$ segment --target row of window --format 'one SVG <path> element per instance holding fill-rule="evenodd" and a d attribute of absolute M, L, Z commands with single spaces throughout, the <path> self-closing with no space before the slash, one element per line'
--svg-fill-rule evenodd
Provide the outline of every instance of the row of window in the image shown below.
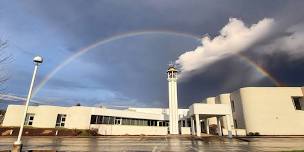
<path fill-rule="evenodd" d="M 129 125 L 146 126 L 168 126 L 168 121 L 151 120 L 141 119 L 128 118 L 118 117 L 107 116 L 99 115 L 91 115 L 91 120 L 90 124 L 104 124 L 121 125 Z"/>
<path fill-rule="evenodd" d="M 125 125 L 129 125 L 148 126 L 168 126 L 168 121 L 149 120 L 143 119 L 121 118 L 123 117 L 101 116 L 103 115 L 92 115 L 91 118 L 91 124 L 106 124 Z M 55 125 L 57 127 L 63 127 L 65 126 L 66 118 L 66 114 L 58 114 L 57 117 Z M 35 114 L 31 113 L 27 113 L 24 125 L 31 126 L 33 125 L 34 118 Z"/>

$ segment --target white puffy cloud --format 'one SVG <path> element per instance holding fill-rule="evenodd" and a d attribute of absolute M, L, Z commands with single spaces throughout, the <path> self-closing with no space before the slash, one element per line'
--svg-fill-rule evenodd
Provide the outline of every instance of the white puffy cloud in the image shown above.
<path fill-rule="evenodd" d="M 234 18 L 230 18 L 228 24 L 223 27 L 220 31 L 220 34 L 212 39 L 208 36 L 204 36 L 202 39 L 202 45 L 198 47 L 194 50 L 186 52 L 179 56 L 179 57 L 176 61 L 181 71 L 180 75 L 181 79 L 190 75 L 194 72 L 202 69 L 208 65 L 226 57 L 237 53 L 245 50 L 257 43 L 268 37 L 272 32 L 275 25 L 274 19 L 266 18 L 261 20 L 257 23 L 250 26 L 250 27 L 246 26 L 244 22 L 238 19 Z"/>

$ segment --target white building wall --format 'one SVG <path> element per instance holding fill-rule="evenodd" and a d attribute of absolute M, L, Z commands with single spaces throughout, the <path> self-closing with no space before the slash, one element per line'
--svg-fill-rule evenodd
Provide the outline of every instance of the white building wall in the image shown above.
<path fill-rule="evenodd" d="M 94 125 L 96 124 L 90 126 L 91 129 L 98 129 L 98 133 L 102 135 L 167 135 L 168 133 L 168 127 L 164 127 L 148 126 L 142 126 L 124 125 L 104 125 L 106 124 L 98 125 Z"/>
<path fill-rule="evenodd" d="M 74 107 L 69 107 L 67 111 L 67 114 L 66 121 L 67 119 L 66 126 L 64 127 L 72 129 L 74 128 L 81 129 L 89 129 L 90 125 L 91 115 L 91 109 L 93 108 L 89 107 L 77 106 L 72 106 Z"/>
<path fill-rule="evenodd" d="M 48 106 L 39 106 L 35 107 L 33 106 L 29 106 L 28 113 L 33 113 L 35 114 L 33 124 L 32 126 L 34 127 L 41 128 L 54 128 L 56 124 L 57 115 L 60 114 L 66 114 L 68 119 L 70 117 L 67 113 L 67 109 L 66 107 Z M 19 106 L 18 109 L 24 110 L 24 106 Z M 22 119 L 21 116 L 20 114 L 18 119 L 20 120 Z M 66 124 L 67 126 L 68 121 L 67 119 L 65 126 Z M 33 110 L 34 109 L 36 110 Z"/>
<path fill-rule="evenodd" d="M 236 101 L 235 105 L 241 103 L 242 109 L 237 108 L 236 111 L 237 113 L 242 112 L 244 117 L 244 120 L 239 120 L 240 122 L 244 121 L 247 133 L 252 132 L 258 132 L 262 135 L 304 135 L 304 111 L 300 110 L 295 110 L 291 96 L 304 96 L 300 87 L 261 87 L 257 88 L 251 87 L 248 88 L 241 88 L 240 91 L 234 93 L 234 99 Z M 236 96 L 235 94 L 240 94 Z"/>
<path fill-rule="evenodd" d="M 199 114 L 209 116 L 214 116 L 216 115 L 221 116 L 229 114 L 230 110 L 230 107 L 228 105 L 224 104 L 211 104 L 197 103 L 193 103 L 189 108 L 189 115 L 194 116 L 192 115 Z"/>
<path fill-rule="evenodd" d="M 54 128 L 56 124 L 57 115 L 58 113 L 62 114 L 61 113 L 65 114 L 66 112 L 66 107 L 48 106 L 29 106 L 28 111 L 28 113 L 33 113 L 35 114 L 33 123 L 32 127 L 43 128 Z M 23 114 L 24 108 L 24 106 L 22 105 L 9 105 L 6 112 L 2 126 L 20 126 Z"/>
<path fill-rule="evenodd" d="M 215 117 L 210 117 L 212 118 L 208 118 L 209 123 L 209 127 L 211 125 L 217 125 L 217 118 Z M 209 104 L 215 104 L 215 97 L 210 97 L 206 98 L 206 103 Z"/>
<path fill-rule="evenodd" d="M 104 108 L 89 107 L 77 106 L 70 107 L 48 106 L 43 105 L 39 106 L 29 106 L 28 113 L 33 113 L 35 114 L 33 123 L 32 127 L 43 128 L 54 128 L 56 124 L 57 114 L 66 114 L 66 119 L 64 128 L 75 129 L 73 128 L 82 129 L 90 129 L 90 123 L 91 115 L 100 115 L 117 117 L 132 118 L 138 119 L 161 120 L 165 120 L 163 114 L 155 114 L 125 110 L 108 109 Z M 2 126 L 20 126 L 21 121 L 24 108 L 24 105 L 9 105 L 7 109 Z"/>
<path fill-rule="evenodd" d="M 227 104 L 229 108 L 229 117 L 228 119 L 230 119 L 230 124 L 232 129 L 234 129 L 233 119 L 232 114 L 231 105 L 230 98 L 230 94 L 226 93 L 228 94 L 222 94 L 218 95 L 215 99 L 215 103 L 218 104 Z M 222 123 L 225 129 L 229 128 L 228 127 L 227 124 L 227 116 L 223 116 L 221 119 L 221 125 Z"/>
<path fill-rule="evenodd" d="M 133 108 L 127 108 L 132 111 L 132 110 L 136 112 L 146 113 L 153 114 L 160 114 L 164 116 L 164 120 L 169 120 L 169 109 L 167 108 L 135 108 L 131 107 Z M 181 116 L 186 116 L 189 110 L 190 109 L 178 109 L 178 114 L 181 118 Z"/>
<path fill-rule="evenodd" d="M 92 107 L 91 110 L 91 114 L 94 115 L 114 116 L 117 117 L 131 118 L 144 119 L 161 120 L 165 120 L 163 114 L 151 113 L 150 113 L 143 111 L 135 111 L 130 109 L 122 110 L 112 109 L 102 108 L 98 108 Z"/>
<path fill-rule="evenodd" d="M 232 108 L 231 111 L 232 109 L 232 115 L 233 119 L 232 123 L 234 124 L 234 128 L 239 129 L 246 129 L 245 121 L 244 119 L 243 110 L 242 99 L 240 94 L 240 90 L 237 90 L 230 94 L 230 98 L 231 106 L 233 102 L 234 108 L 234 112 Z"/>
<path fill-rule="evenodd" d="M 5 115 L 2 125 L 3 126 L 20 126 L 21 122 L 21 117 L 23 114 L 23 110 L 25 109 L 20 107 L 22 106 L 16 105 L 8 105 Z M 29 108 L 29 110 L 34 110 L 34 108 Z M 24 107 L 23 105 L 22 107 Z"/>

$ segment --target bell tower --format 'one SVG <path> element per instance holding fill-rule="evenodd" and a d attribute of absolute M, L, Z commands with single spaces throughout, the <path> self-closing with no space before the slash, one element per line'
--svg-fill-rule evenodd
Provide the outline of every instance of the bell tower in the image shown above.
<path fill-rule="evenodd" d="M 178 125 L 179 118 L 178 115 L 178 109 L 177 92 L 177 74 L 178 72 L 174 66 L 174 65 L 170 64 L 168 69 L 167 72 L 168 87 L 169 101 L 169 128 L 170 134 L 179 134 Z"/>

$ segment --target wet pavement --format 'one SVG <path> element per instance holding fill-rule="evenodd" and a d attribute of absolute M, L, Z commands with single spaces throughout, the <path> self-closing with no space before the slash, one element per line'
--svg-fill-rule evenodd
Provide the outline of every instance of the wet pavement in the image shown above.
<path fill-rule="evenodd" d="M 252 138 L 234 139 L 230 139 L 223 137 L 205 137 L 199 138 L 188 136 L 128 136 L 130 137 L 124 136 L 115 137 L 110 137 L 41 137 L 23 137 L 22 141 L 24 145 L 23 150 L 45 150 L 68 151 L 203 151 L 244 151 L 281 151 L 300 150 L 304 150 L 304 138 Z M 14 141 L 16 140 L 16 137 L 2 137 L 0 139 L 0 151 L 10 150 Z"/>

